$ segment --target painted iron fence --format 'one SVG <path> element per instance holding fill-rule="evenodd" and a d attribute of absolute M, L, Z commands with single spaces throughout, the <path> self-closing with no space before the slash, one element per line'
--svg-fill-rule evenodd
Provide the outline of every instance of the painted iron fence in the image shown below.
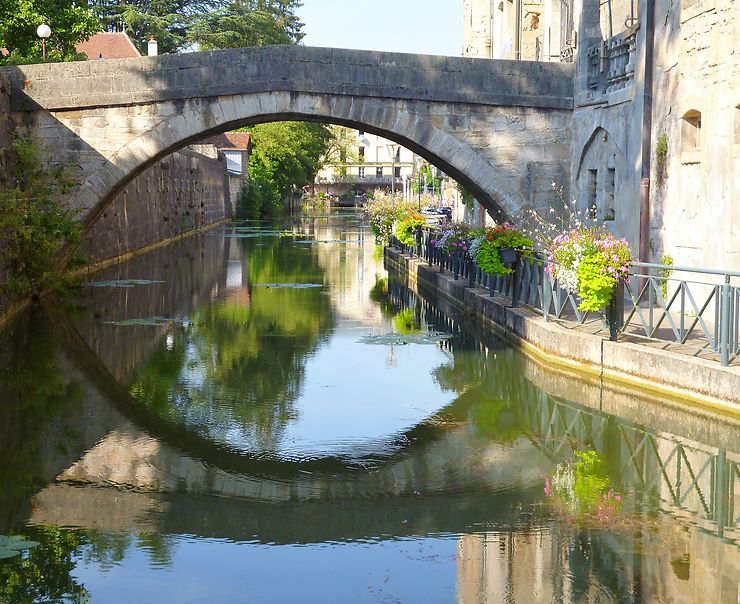
<path fill-rule="evenodd" d="M 403 252 L 423 259 L 443 272 L 448 271 L 455 280 L 466 280 L 468 286 L 486 288 L 491 295 L 500 294 L 509 298 L 513 307 L 523 304 L 541 312 L 545 321 L 556 320 L 565 324 L 588 325 L 608 330 L 611 339 L 615 341 L 620 337 L 670 345 L 677 351 L 719 361 L 724 367 L 740 358 L 740 272 L 722 271 L 636 262 L 632 263 L 630 280 L 623 285 L 618 285 L 612 304 L 601 312 L 587 312 L 579 309 L 580 300 L 576 294 L 565 289 L 547 271 L 548 260 L 542 254 L 530 251 L 519 256 L 510 275 L 498 276 L 484 272 L 470 256 L 462 252 L 451 253 L 435 247 L 431 242 L 439 235 L 432 229 L 424 229 L 418 236 L 416 245 L 404 245 L 394 237 L 389 244 Z"/>

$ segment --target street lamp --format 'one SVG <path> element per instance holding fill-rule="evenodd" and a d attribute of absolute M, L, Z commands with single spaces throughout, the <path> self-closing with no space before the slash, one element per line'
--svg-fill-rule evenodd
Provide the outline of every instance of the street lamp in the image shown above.
<path fill-rule="evenodd" d="M 392 170 L 391 176 L 392 196 L 395 197 L 395 164 L 396 154 L 398 149 L 400 145 L 395 143 L 388 143 L 386 146 L 388 151 L 391 156 Z"/>
<path fill-rule="evenodd" d="M 51 34 L 51 29 L 47 24 L 43 23 L 38 26 L 37 31 L 37 37 L 41 38 L 42 44 L 42 60 L 46 60 L 46 40 Z"/>

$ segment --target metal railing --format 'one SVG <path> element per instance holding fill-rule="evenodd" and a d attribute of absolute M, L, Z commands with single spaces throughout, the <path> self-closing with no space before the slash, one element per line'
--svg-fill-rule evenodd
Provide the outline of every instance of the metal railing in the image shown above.
<path fill-rule="evenodd" d="M 485 391 L 491 399 L 512 401 L 513 422 L 553 464 L 574 458 L 576 450 L 594 449 L 602 455 L 611 478 L 624 492 L 632 494 L 629 505 L 651 509 L 658 507 L 667 514 L 677 515 L 732 543 L 740 537 L 740 512 L 737 495 L 740 484 L 740 452 L 727 450 L 721 442 L 695 441 L 691 431 L 682 435 L 674 434 L 659 421 L 663 416 L 682 424 L 668 410 L 651 417 L 660 428 L 617 416 L 546 392 L 525 374 L 511 354 L 503 354 L 494 341 L 480 342 L 478 332 L 467 332 L 461 318 L 447 313 L 436 303 L 414 294 L 401 282 L 389 280 L 389 297 L 394 310 L 412 309 L 423 323 L 433 329 L 452 334 L 453 338 L 443 340 L 437 345 L 449 353 L 452 360 L 474 347 L 481 351 L 473 365 L 466 368 L 466 375 L 474 376 L 473 383 L 484 384 Z M 726 441 L 734 442 L 730 432 Z"/>
<path fill-rule="evenodd" d="M 467 286 L 487 288 L 491 295 L 500 294 L 510 298 L 512 307 L 522 304 L 541 312 L 545 321 L 554 319 L 569 324 L 601 323 L 615 342 L 619 336 L 671 344 L 680 351 L 719 361 L 723 367 L 740 358 L 740 272 L 723 271 L 635 262 L 631 265 L 631 277 L 627 283 L 618 285 L 611 305 L 598 313 L 579 310 L 579 296 L 561 287 L 546 269 L 549 262 L 541 253 L 529 251 L 518 259 L 510 275 L 498 276 L 484 272 L 470 256 L 462 252 L 451 253 L 435 247 L 431 242 L 440 235 L 433 229 L 424 229 L 413 246 L 404 245 L 394 237 L 389 244 L 405 253 L 412 254 L 439 268 L 440 272 L 449 271 L 455 280 L 467 280 Z"/>

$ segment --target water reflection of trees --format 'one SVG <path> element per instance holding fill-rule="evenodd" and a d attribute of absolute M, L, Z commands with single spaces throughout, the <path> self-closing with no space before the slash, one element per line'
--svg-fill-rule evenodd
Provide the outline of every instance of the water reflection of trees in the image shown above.
<path fill-rule="evenodd" d="M 324 283 L 324 276 L 310 247 L 299 248 L 286 239 L 238 239 L 243 255 L 243 274 L 249 276 L 238 289 L 222 292 L 213 300 L 197 308 L 189 324 L 181 329 L 174 329 L 166 346 L 157 350 L 149 362 L 137 371 L 130 389 L 134 398 L 160 414 L 185 423 L 211 438 L 226 440 L 237 448 L 268 450 L 275 449 L 287 424 L 296 415 L 292 405 L 300 394 L 306 359 L 314 351 L 334 322 L 329 298 L 318 288 L 263 287 L 258 284 Z M 235 443 L 235 425 L 239 431 Z"/>
<path fill-rule="evenodd" d="M 56 340 L 46 320 L 39 311 L 24 315 L 11 329 L 5 331 L 0 349 L 0 460 L 0 509 L 9 515 L 21 505 L 27 505 L 28 497 L 46 482 L 49 473 L 44 466 L 44 451 L 53 446 L 65 451 L 75 439 L 74 431 L 58 421 L 80 404 L 82 389 L 79 383 L 65 376 L 58 366 Z M 0 533 L 12 524 L 12 516 L 0 517 Z"/>

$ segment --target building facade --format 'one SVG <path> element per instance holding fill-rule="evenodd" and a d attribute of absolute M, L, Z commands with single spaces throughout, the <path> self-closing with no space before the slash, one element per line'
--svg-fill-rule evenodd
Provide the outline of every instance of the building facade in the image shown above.
<path fill-rule="evenodd" d="M 592 212 L 616 234 L 627 237 L 642 261 L 658 261 L 666 254 L 677 264 L 740 271 L 740 7 L 736 0 L 599 0 L 539 0 L 464 0 L 464 53 L 469 56 L 544 61 L 571 61 L 576 66 L 569 183 L 562 183 L 581 211 Z"/>
<path fill-rule="evenodd" d="M 352 190 L 368 193 L 378 189 L 400 193 L 407 190 L 416 173 L 416 167 L 420 160 L 413 152 L 399 144 L 374 134 L 362 131 L 354 131 L 356 139 L 344 157 L 325 165 L 316 176 L 316 192 L 340 195 Z"/>

